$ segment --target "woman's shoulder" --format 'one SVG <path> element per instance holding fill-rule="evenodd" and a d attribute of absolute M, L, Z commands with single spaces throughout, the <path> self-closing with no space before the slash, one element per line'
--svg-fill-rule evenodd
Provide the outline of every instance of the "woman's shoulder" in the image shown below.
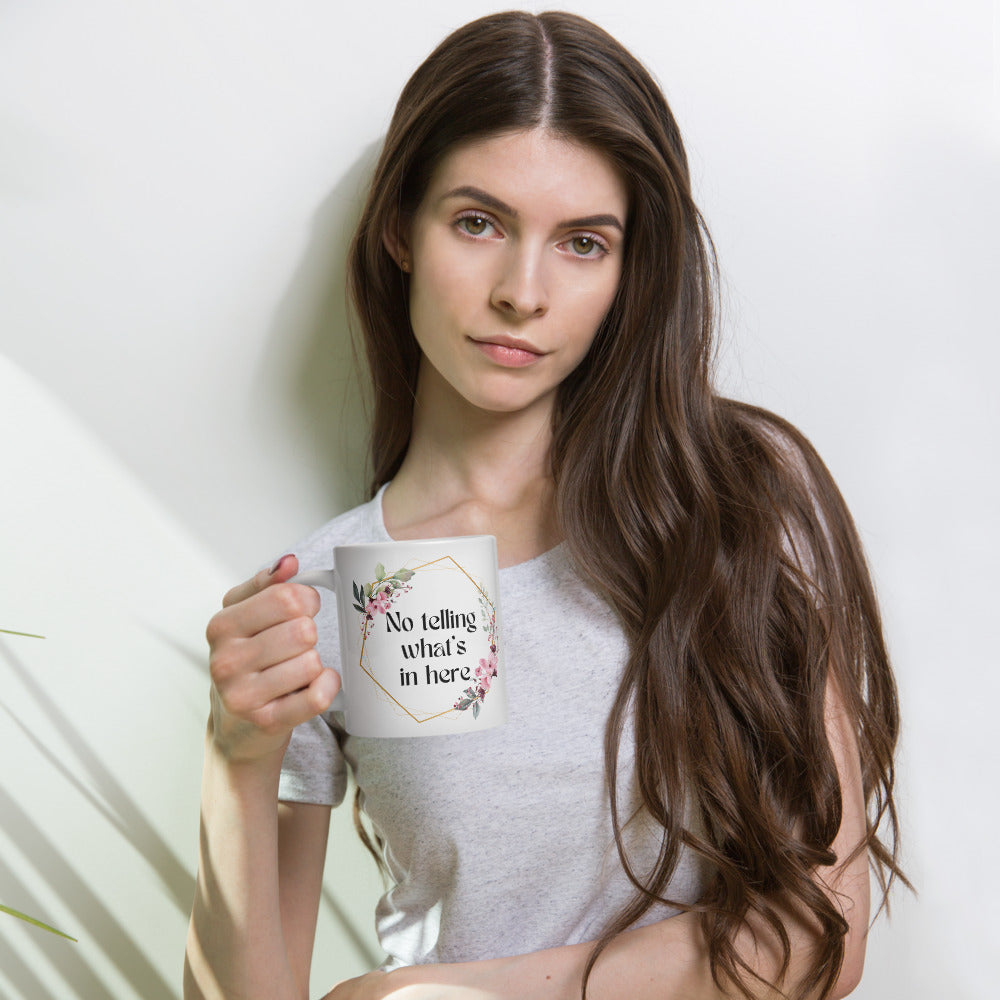
<path fill-rule="evenodd" d="M 743 402 L 726 399 L 720 409 L 722 431 L 729 457 L 730 472 L 743 488 L 741 504 L 750 501 L 755 515 L 772 522 L 781 537 L 786 550 L 802 568 L 808 567 L 811 574 L 834 571 L 849 554 L 860 554 L 861 546 L 849 509 L 829 469 L 806 435 L 786 419 L 768 410 Z"/>
<path fill-rule="evenodd" d="M 762 407 L 735 399 L 724 398 L 720 400 L 721 427 L 728 446 L 738 452 L 742 449 L 768 461 L 777 463 L 807 479 L 815 462 L 823 465 L 818 453 L 806 436 L 793 424 L 779 415 Z"/>
<path fill-rule="evenodd" d="M 814 511 L 843 504 L 843 500 L 830 472 L 817 450 L 803 432 L 786 419 L 762 407 L 732 399 L 723 399 L 719 409 L 721 430 L 730 466 L 748 480 L 755 481 L 770 494 L 772 501 L 778 508 L 808 500 L 806 507 Z"/>
<path fill-rule="evenodd" d="M 381 490 L 376 497 L 336 516 L 300 540 L 289 550 L 298 557 L 301 569 L 328 568 L 332 562 L 332 549 L 336 546 L 384 541 L 388 540 L 381 514 Z"/>

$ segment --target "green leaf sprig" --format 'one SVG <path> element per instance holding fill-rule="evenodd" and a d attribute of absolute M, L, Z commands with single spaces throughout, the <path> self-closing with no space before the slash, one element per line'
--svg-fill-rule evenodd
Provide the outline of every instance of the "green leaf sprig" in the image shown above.
<path fill-rule="evenodd" d="M 47 924 L 10 907 L 0 904 L 0 912 L 6 913 L 14 917 L 46 931 L 77 943 L 77 939 Z M 44 636 L 7 629 L 0 628 L 0 633 L 40 639 L 44 639 Z"/>
<path fill-rule="evenodd" d="M 11 915 L 34 926 L 38 927 L 46 931 L 77 943 L 77 939 L 43 922 L 29 916 L 15 909 L 0 904 L 0 911 Z"/>

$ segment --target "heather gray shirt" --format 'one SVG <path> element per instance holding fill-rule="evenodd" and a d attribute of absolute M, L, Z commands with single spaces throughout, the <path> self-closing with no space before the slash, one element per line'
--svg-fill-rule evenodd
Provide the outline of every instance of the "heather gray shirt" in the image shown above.
<path fill-rule="evenodd" d="M 285 756 L 279 792 L 281 800 L 338 805 L 344 798 L 349 767 L 361 791 L 364 810 L 383 839 L 393 883 L 377 905 L 376 926 L 389 966 L 500 957 L 595 939 L 632 892 L 614 846 L 603 760 L 604 725 L 617 689 L 626 650 L 622 629 L 608 605 L 579 580 L 564 544 L 536 558 L 499 571 L 509 720 L 506 725 L 477 733 L 394 739 L 358 738 L 345 733 L 337 701 L 328 712 L 296 728 Z M 330 567 L 334 545 L 390 540 L 382 519 L 381 495 L 330 522 L 295 548 L 303 570 Z M 317 618 L 320 654 L 325 666 L 339 667 L 338 627 L 334 595 L 320 590 L 323 606 Z M 659 837 L 649 823 L 639 820 L 626 827 L 626 843 L 636 872 L 643 874 L 655 861 Z M 671 898 L 693 903 L 703 885 L 693 857 L 684 854 L 668 893 Z M 623 818 L 631 814 L 632 731 L 625 730 L 620 761 L 619 796 Z M 657 906 L 641 921 L 644 925 L 676 911 Z"/>

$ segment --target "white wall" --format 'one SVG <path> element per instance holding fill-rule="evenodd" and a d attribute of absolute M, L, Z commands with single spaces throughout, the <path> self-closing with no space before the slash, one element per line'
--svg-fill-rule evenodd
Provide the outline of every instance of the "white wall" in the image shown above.
<path fill-rule="evenodd" d="M 94 0 L 84 5 L 39 0 L 0 11 L 0 355 L 5 487 L 0 493 L 0 624 L 45 632 L 47 640 L 1 639 L 0 901 L 39 913 L 80 936 L 79 946 L 47 940 L 0 914 L 0 996 L 54 996 L 178 996 L 185 905 L 194 865 L 199 747 L 204 712 L 203 627 L 224 588 L 360 495 L 361 418 L 344 334 L 342 263 L 360 188 L 402 82 L 450 28 L 500 5 L 434 0 L 425 5 L 293 3 Z M 1000 926 L 998 882 L 986 858 L 996 809 L 997 755 L 987 722 L 1000 689 L 992 630 L 998 594 L 998 330 L 1000 114 L 997 5 L 980 0 L 706 3 L 574 3 L 631 47 L 658 75 L 679 118 L 726 279 L 724 379 L 730 391 L 785 413 L 814 440 L 840 481 L 870 550 L 899 677 L 905 720 L 900 773 L 906 867 L 921 888 L 919 901 L 900 893 L 892 922 L 877 925 L 860 998 L 987 998 L 987 954 Z M 336 912 L 365 910 L 371 873 L 355 884 L 332 878 L 322 934 L 333 943 L 315 982 L 364 967 L 364 946 L 352 944 Z M 349 830 L 338 829 L 338 848 L 364 868 Z M 368 938 L 368 918 L 348 916 Z"/>

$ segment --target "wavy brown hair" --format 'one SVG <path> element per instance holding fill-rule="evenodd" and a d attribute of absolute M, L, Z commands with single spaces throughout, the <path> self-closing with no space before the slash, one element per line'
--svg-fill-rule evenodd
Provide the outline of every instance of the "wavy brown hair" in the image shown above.
<path fill-rule="evenodd" d="M 373 387 L 372 494 L 396 473 L 408 447 L 420 353 L 408 321 L 407 280 L 385 248 L 382 237 L 416 209 L 437 163 L 457 143 L 536 126 L 598 150 L 617 166 L 628 187 L 627 243 L 620 288 L 586 358 L 561 387 L 555 409 L 551 455 L 559 523 L 579 567 L 616 610 L 630 650 L 607 725 L 605 752 L 616 844 L 636 893 L 595 947 L 583 984 L 602 949 L 659 901 L 699 912 L 716 983 L 729 983 L 749 998 L 753 974 L 735 948 L 736 933 L 753 917 L 771 927 L 784 949 L 785 975 L 792 951 L 775 901 L 811 913 L 822 934 L 793 996 L 829 995 L 842 965 L 848 924 L 814 877 L 845 861 L 830 850 L 843 816 L 838 773 L 823 723 L 827 686 L 836 683 L 858 742 L 867 814 L 867 835 L 854 853 L 867 850 L 884 896 L 899 871 L 892 760 L 899 727 L 897 701 L 873 588 L 851 517 L 824 464 L 801 434 L 771 413 L 718 396 L 711 386 L 716 270 L 713 247 L 693 200 L 681 135 L 661 92 L 644 67 L 606 32 L 574 14 L 510 12 L 481 18 L 450 35 L 415 72 L 399 98 L 351 251 L 348 282 L 363 336 Z M 625 852 L 616 792 L 619 744 L 629 715 L 634 719 L 636 772 L 644 808 L 663 829 L 659 860 L 652 873 L 634 873 Z M 667 898 L 667 889 L 684 847 L 706 860 L 709 876 L 702 897 L 692 906 Z"/>

